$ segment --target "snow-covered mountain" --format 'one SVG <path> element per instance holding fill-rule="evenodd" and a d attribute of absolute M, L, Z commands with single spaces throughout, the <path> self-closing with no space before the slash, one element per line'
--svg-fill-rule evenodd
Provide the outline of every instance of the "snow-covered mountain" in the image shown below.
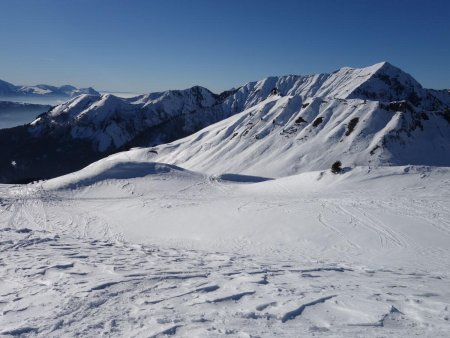
<path fill-rule="evenodd" d="M 112 95 L 81 95 L 52 109 L 39 117 L 28 126 L 0 134 L 0 138 L 17 139 L 17 144 L 6 151 L 8 162 L 15 162 L 16 166 L 5 165 L 0 171 L 2 181 L 22 180 L 37 177 L 51 177 L 72 171 L 109 154 L 137 146 L 154 148 L 140 151 L 140 158 L 175 164 L 201 171 L 243 173 L 274 176 L 282 176 L 309 170 L 327 169 L 334 161 L 341 160 L 345 166 L 359 165 L 404 164 L 450 165 L 450 92 L 424 89 L 414 78 L 388 63 L 384 62 L 365 68 L 343 68 L 330 74 L 272 77 L 217 95 L 202 87 L 194 87 L 186 90 L 161 92 L 129 98 L 119 98 Z M 176 140 L 198 131 L 198 133 L 181 140 Z"/>
<path fill-rule="evenodd" d="M 228 172 L 275 177 L 289 175 L 310 170 L 322 170 L 328 168 L 336 161 L 341 161 L 344 166 L 371 165 L 450 165 L 450 96 L 448 92 L 425 89 L 409 75 L 386 62 L 362 69 L 343 68 L 334 73 L 303 77 L 299 76 L 274 77 L 248 84 L 228 98 L 224 104 L 234 112 L 241 112 L 182 140 L 152 148 L 145 156 L 150 160 L 178 165 L 191 169 L 218 174 Z M 138 158 L 144 157 L 141 150 Z"/>
<path fill-rule="evenodd" d="M 127 99 L 108 94 L 102 95 L 81 95 L 65 103 L 55 107 L 46 114 L 42 115 L 31 123 L 29 130 L 35 137 L 50 133 L 57 129 L 66 128 L 73 139 L 89 140 L 96 151 L 105 152 L 118 149 L 139 136 L 141 132 L 168 122 L 171 128 L 166 128 L 165 134 L 175 134 L 171 139 L 191 133 L 226 117 L 219 108 L 220 97 L 201 87 L 196 86 L 186 90 L 177 90 L 147 94 Z M 160 143 L 169 139 L 159 133 L 147 141 L 154 143 Z"/>
<path fill-rule="evenodd" d="M 77 88 L 71 85 L 55 86 L 41 84 L 33 86 L 22 86 L 14 85 L 6 81 L 0 80 L 0 98 L 7 98 L 7 99 L 33 96 L 40 97 L 45 97 L 54 96 L 64 98 L 68 98 L 77 96 L 83 94 L 98 95 L 99 93 L 92 88 Z"/>
<path fill-rule="evenodd" d="M 214 173 L 228 172 L 270 176 L 285 176 L 309 170 L 322 170 L 330 167 L 332 163 L 339 160 L 346 166 L 369 165 L 403 165 L 410 164 L 433 165 L 450 165 L 450 97 L 446 91 L 438 91 L 425 89 L 409 75 L 387 63 L 382 63 L 363 69 L 343 68 L 333 74 L 304 77 L 291 76 L 267 79 L 246 85 L 226 101 L 236 106 L 236 111 L 243 111 L 226 120 L 211 126 L 191 136 L 173 143 L 152 148 L 149 158 L 156 161 L 180 165 L 187 168 Z"/>
<path fill-rule="evenodd" d="M 221 108 L 222 97 L 200 87 L 194 87 L 184 90 L 176 90 L 149 94 L 127 99 L 108 94 L 104 95 L 81 95 L 58 106 L 41 115 L 29 125 L 0 131 L 0 139 L 4 145 L 2 153 L 7 160 L 0 164 L 0 182 L 21 182 L 41 178 L 53 177 L 79 169 L 92 162 L 110 154 L 135 145 L 159 144 L 169 142 L 188 135 L 216 122 L 228 117 Z"/>

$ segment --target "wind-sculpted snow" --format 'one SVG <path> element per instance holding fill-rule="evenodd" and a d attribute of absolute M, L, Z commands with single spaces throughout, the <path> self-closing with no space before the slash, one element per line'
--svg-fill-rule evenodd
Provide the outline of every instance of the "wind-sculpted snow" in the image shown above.
<path fill-rule="evenodd" d="M 435 337 L 445 337 L 448 329 L 446 304 L 449 299 L 447 274 L 418 274 L 404 269 L 386 270 L 355 266 L 349 269 L 319 263 L 291 261 L 287 262 L 265 261 L 256 257 L 157 247 L 62 236 L 43 231 L 20 232 L 13 228 L 5 228 L 1 230 L 0 301 L 0 333 L 4 336 L 99 336 L 126 337 L 199 336 L 214 337 L 223 335 L 295 337 L 319 334 L 323 336 L 390 336 L 394 337 L 431 334 Z M 300 269 L 308 269 L 316 272 L 306 273 Z"/>
<path fill-rule="evenodd" d="M 256 336 L 303 337 L 313 336 L 380 337 L 447 336 L 449 325 L 449 275 L 448 271 L 450 230 L 450 176 L 448 168 L 414 167 L 356 168 L 339 175 L 323 172 L 312 172 L 280 179 L 264 180 L 232 175 L 210 176 L 167 165 L 117 161 L 124 153 L 109 157 L 110 165 L 100 162 L 74 174 L 35 184 L 0 186 L 0 334 L 7 336 L 125 336 L 129 337 Z"/>
<path fill-rule="evenodd" d="M 196 174 L 175 166 L 161 163 L 136 162 L 130 161 L 111 161 L 96 162 L 85 168 L 81 172 L 70 174 L 57 178 L 46 184 L 47 187 L 51 187 L 54 189 L 70 189 L 83 187 L 109 180 L 121 180 L 138 178 L 153 175 L 167 175 L 173 173 L 181 177 L 182 175 L 195 177 Z"/>

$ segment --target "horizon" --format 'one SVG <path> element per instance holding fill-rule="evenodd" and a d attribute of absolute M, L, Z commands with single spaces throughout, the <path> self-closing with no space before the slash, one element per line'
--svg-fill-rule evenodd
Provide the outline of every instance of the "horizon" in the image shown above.
<path fill-rule="evenodd" d="M 189 87 L 183 88 L 171 88 L 163 90 L 157 90 L 149 92 L 124 91 L 120 90 L 110 90 L 102 88 L 98 89 L 91 86 L 88 87 L 97 91 L 101 94 L 117 94 L 114 96 L 124 97 L 124 98 L 147 94 L 149 93 L 162 92 L 168 90 L 186 90 L 195 87 L 201 87 L 208 90 L 214 94 L 220 94 L 226 91 L 240 88 L 244 86 L 249 83 L 256 82 L 272 77 L 302 76 L 309 76 L 321 74 L 330 74 L 343 68 L 350 68 L 354 69 L 359 68 L 366 68 L 371 67 L 378 64 L 386 63 L 399 69 L 405 73 L 415 78 L 414 75 L 407 72 L 388 61 L 383 61 L 362 67 L 357 67 L 343 66 L 339 68 L 332 71 L 326 73 L 304 74 L 291 74 L 273 75 L 269 75 L 264 78 L 247 82 L 235 87 L 231 87 L 227 89 L 220 91 L 214 91 L 206 87 L 199 85 L 195 84 Z M 11 84 L 18 86 L 31 86 L 48 85 L 56 87 L 62 87 L 68 85 L 70 86 L 72 84 L 48 84 L 44 83 L 32 84 L 17 84 L 13 83 Z M 450 87 L 446 88 L 432 88 L 422 87 L 426 89 L 443 90 L 450 90 Z M 3 79 L 0 79 L 1 80 L 11 83 L 10 82 Z M 88 88 L 87 86 L 82 88 Z"/>
<path fill-rule="evenodd" d="M 225 4 L 199 0 L 188 2 L 180 1 L 98 1 L 95 9 L 90 1 L 80 0 L 75 3 L 63 1 L 43 0 L 0 1 L 1 37 L 9 51 L 0 55 L 0 78 L 16 85 L 34 85 L 42 83 L 57 86 L 68 84 L 78 87 L 92 87 L 100 91 L 139 93 L 189 88 L 198 85 L 217 93 L 271 76 L 329 73 L 342 67 L 363 68 L 385 60 L 411 75 L 426 88 L 450 89 L 450 48 L 441 42 L 450 40 L 450 27 L 447 16 L 450 4 L 442 0 L 427 4 L 423 1 L 382 1 L 375 3 L 352 0 L 339 4 L 324 1 L 316 2 L 287 0 L 275 3 L 268 1 L 230 1 Z"/>

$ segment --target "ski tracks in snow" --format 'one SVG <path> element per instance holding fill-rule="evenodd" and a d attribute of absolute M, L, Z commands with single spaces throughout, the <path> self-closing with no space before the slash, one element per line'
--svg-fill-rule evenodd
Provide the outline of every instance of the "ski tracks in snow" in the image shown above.
<path fill-rule="evenodd" d="M 448 238 L 450 231 L 450 210 L 443 199 L 426 197 L 410 199 L 404 196 L 367 196 L 358 192 L 346 192 L 344 197 L 328 194 L 296 194 L 286 187 L 269 188 L 260 194 L 249 193 L 218 177 L 206 176 L 203 180 L 179 181 L 174 189 L 143 192 L 139 184 L 111 183 L 99 187 L 103 197 L 97 198 L 95 189 L 88 187 L 86 191 L 46 191 L 41 185 L 1 186 L 0 217 L 0 335 L 11 336 L 125 336 L 147 337 L 174 336 L 274 336 L 287 337 L 319 335 L 360 336 L 425 336 L 432 332 L 434 337 L 445 337 L 448 332 L 450 295 L 448 289 L 448 251 L 443 247 L 422 246 L 419 238 L 410 232 L 413 225 L 430 236 Z M 259 227 L 249 228 L 248 237 L 239 235 L 216 239 L 209 251 L 200 251 L 183 238 L 171 241 L 175 245 L 139 245 L 125 242 L 123 236 L 108 223 L 108 207 L 123 207 L 133 207 L 134 212 L 145 209 L 144 215 L 156 215 L 163 205 L 183 207 L 183 211 L 203 203 L 220 215 L 225 215 L 229 206 L 248 221 L 264 223 L 268 217 L 275 223 L 283 243 L 258 237 Z M 311 243 L 315 238 L 288 237 L 299 229 L 314 231 L 325 243 Z M 390 259 L 398 258 L 401 265 L 368 259 L 380 252 Z M 109 197 L 104 192 L 120 185 L 120 195 Z M 429 267 L 412 262 L 419 256 Z"/>
<path fill-rule="evenodd" d="M 100 336 L 161 337 L 170 335 L 183 337 L 192 336 L 267 336 L 292 337 L 318 334 L 334 336 L 398 336 L 427 335 L 432 329 L 434 337 L 443 337 L 447 334 L 449 310 L 448 274 L 432 275 L 400 270 L 372 270 L 364 267 L 327 264 L 265 261 L 256 257 L 148 246 L 73 237 L 26 229 L 2 228 L 0 248 L 0 336 Z"/>
<path fill-rule="evenodd" d="M 30 228 L 39 230 L 50 231 L 57 233 L 66 233 L 82 237 L 92 236 L 94 234 L 101 235 L 104 239 L 116 238 L 118 234 L 113 234 L 110 229 L 109 224 L 102 218 L 100 210 L 95 210 L 82 208 L 78 200 L 64 194 L 48 191 L 39 185 L 27 185 L 8 190 L 3 199 L 2 211 L 0 220 L 10 228 Z"/>

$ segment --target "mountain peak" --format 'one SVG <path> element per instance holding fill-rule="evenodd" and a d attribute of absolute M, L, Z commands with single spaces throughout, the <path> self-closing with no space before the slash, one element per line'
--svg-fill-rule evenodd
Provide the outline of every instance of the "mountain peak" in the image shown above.
<path fill-rule="evenodd" d="M 392 64 L 387 61 L 382 61 L 380 62 L 379 62 L 371 66 L 368 67 L 371 67 L 381 69 L 381 68 L 390 67 L 395 67 Z"/>
<path fill-rule="evenodd" d="M 382 61 L 371 66 L 366 67 L 366 69 L 372 69 L 375 75 L 376 74 L 381 73 L 388 74 L 392 76 L 399 76 L 402 74 L 409 77 L 413 79 L 411 75 L 403 71 L 403 70 L 396 66 L 386 61 Z"/>
<path fill-rule="evenodd" d="M 423 87 L 409 74 L 386 61 L 367 67 L 360 70 L 366 72 L 366 78 L 347 97 L 389 102 L 394 101 L 408 101 L 417 106 L 421 106 L 428 109 L 433 109 L 436 99 L 430 96 L 430 93 L 423 89 Z"/>

